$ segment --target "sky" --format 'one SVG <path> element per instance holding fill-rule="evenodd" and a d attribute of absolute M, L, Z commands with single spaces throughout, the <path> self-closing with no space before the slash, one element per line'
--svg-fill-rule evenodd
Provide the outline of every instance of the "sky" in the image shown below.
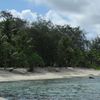
<path fill-rule="evenodd" d="M 36 21 L 36 19 L 38 15 L 42 17 L 46 20 L 51 20 L 54 24 L 63 25 L 68 24 L 72 26 L 73 27 L 80 26 L 87 34 L 88 39 L 92 39 L 98 36 L 100 36 L 99 31 L 100 33 L 100 15 L 99 10 L 100 12 L 100 5 L 99 7 L 100 1 L 100 0 L 0 0 L 0 10 L 6 10 L 12 13 L 15 17 L 19 17 L 23 19 L 27 20 L 31 22 L 32 21 Z"/>

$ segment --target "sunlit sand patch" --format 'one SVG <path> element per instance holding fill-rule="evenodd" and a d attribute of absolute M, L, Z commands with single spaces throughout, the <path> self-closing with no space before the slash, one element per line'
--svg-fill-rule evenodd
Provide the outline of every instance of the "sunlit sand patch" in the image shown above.
<path fill-rule="evenodd" d="M 0 100 L 8 100 L 2 97 L 0 97 Z"/>

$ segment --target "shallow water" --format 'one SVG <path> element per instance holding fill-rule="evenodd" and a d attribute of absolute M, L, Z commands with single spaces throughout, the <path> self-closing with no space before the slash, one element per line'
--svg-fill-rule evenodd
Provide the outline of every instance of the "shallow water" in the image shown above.
<path fill-rule="evenodd" d="M 96 79 L 83 78 L 79 78 L 63 79 L 50 80 L 30 81 L 22 81 L 16 82 L 0 83 L 0 97 L 3 97 L 7 99 L 8 100 L 100 100 L 100 78 L 98 77 L 94 78 Z"/>

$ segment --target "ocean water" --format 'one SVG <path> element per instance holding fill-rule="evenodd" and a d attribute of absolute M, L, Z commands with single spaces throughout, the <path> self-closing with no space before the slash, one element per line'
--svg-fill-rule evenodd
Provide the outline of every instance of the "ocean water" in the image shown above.
<path fill-rule="evenodd" d="M 0 97 L 3 97 L 7 99 L 8 100 L 100 100 L 100 79 L 99 77 L 95 77 L 95 79 L 90 79 L 87 77 L 83 77 L 85 78 L 78 78 L 62 79 L 47 80 L 31 81 L 26 81 L 10 82 L 4 82 L 0 83 Z"/>

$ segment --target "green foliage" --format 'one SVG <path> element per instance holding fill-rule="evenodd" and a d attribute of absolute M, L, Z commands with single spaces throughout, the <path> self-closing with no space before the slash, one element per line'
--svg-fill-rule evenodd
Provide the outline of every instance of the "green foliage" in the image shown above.
<path fill-rule="evenodd" d="M 100 70 L 100 66 L 96 66 L 92 68 L 96 69 L 94 70 Z"/>
<path fill-rule="evenodd" d="M 41 57 L 36 53 L 32 53 L 31 56 L 28 57 L 29 69 L 28 71 L 33 72 L 35 67 L 39 66 L 43 67 L 41 66 L 44 66 L 44 62 L 42 58 L 43 57 Z"/>
<path fill-rule="evenodd" d="M 1 21 L 0 22 L 0 66 L 4 68 L 11 67 L 15 68 L 24 67 L 29 68 L 29 71 L 34 71 L 34 68 L 38 66 L 54 66 L 54 65 L 62 67 L 64 66 L 65 67 L 71 66 L 72 67 L 90 67 L 94 68 L 94 66 L 100 66 L 100 38 L 98 37 L 94 40 L 92 42 L 87 40 L 85 36 L 86 33 L 78 27 L 74 27 L 74 28 L 68 25 L 62 25 L 64 26 L 58 25 L 53 25 L 50 21 L 46 21 L 41 18 L 40 18 L 35 22 L 33 22 L 30 26 L 29 23 L 19 18 L 16 18 L 12 16 L 9 12 L 2 11 L 0 14 L 0 18 L 4 19 Z"/>
<path fill-rule="evenodd" d="M 35 67 L 36 66 L 44 66 L 44 62 L 42 58 L 43 57 L 40 57 L 37 53 L 33 53 L 32 56 L 31 56 Z"/>

